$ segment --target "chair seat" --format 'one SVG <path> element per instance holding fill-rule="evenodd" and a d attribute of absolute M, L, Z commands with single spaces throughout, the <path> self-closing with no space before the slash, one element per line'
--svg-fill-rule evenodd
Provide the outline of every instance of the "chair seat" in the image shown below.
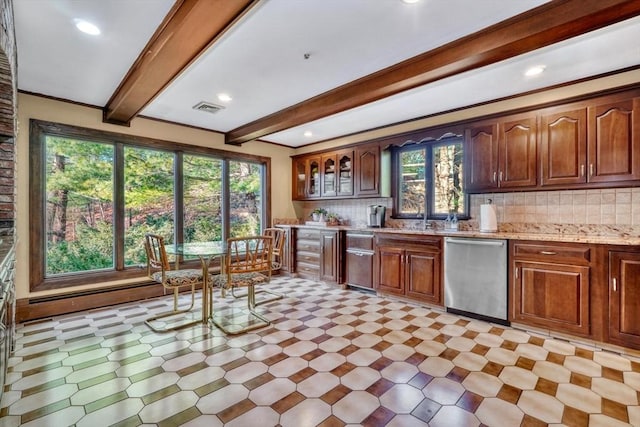
<path fill-rule="evenodd" d="M 252 285 L 268 282 L 269 278 L 261 273 L 255 272 L 250 272 L 248 273 L 240 273 L 234 274 L 231 285 L 235 287 L 246 287 Z M 214 275 L 212 281 L 215 286 L 225 288 L 229 287 L 227 283 L 227 275 Z"/>
<path fill-rule="evenodd" d="M 181 270 L 171 270 L 165 272 L 165 285 L 170 286 L 182 286 L 201 283 L 203 279 L 202 270 L 200 269 L 185 269 Z M 151 275 L 152 279 L 159 283 L 162 283 L 162 272 L 156 272 Z"/>

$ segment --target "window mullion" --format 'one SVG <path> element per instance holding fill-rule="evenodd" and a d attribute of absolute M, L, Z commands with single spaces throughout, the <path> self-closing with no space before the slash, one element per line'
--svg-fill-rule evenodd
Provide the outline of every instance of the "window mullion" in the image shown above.
<path fill-rule="evenodd" d="M 125 269 L 124 253 L 125 253 L 124 245 L 125 223 L 125 188 L 124 165 L 124 144 L 120 143 L 114 143 L 114 175 L 113 179 L 114 207 L 113 229 L 114 235 L 114 254 L 115 270 L 120 271 Z"/>

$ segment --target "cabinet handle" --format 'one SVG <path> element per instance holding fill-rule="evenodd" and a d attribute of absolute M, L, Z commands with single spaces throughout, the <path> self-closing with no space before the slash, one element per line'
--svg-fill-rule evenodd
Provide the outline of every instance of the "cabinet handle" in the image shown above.
<path fill-rule="evenodd" d="M 585 166 L 583 163 L 580 168 L 580 172 L 582 178 L 583 177 L 585 176 Z"/>
<path fill-rule="evenodd" d="M 592 164 L 590 164 L 589 169 L 589 173 L 591 177 L 594 175 L 594 165 Z"/>
<path fill-rule="evenodd" d="M 519 275 L 519 268 L 516 268 L 515 271 L 515 278 L 518 279 Z"/>
<path fill-rule="evenodd" d="M 558 252 L 550 251 L 540 251 L 540 254 L 547 255 L 556 255 L 557 253 Z"/>
<path fill-rule="evenodd" d="M 617 279 L 615 278 L 613 278 L 613 291 L 616 292 L 617 292 Z"/>
<path fill-rule="evenodd" d="M 502 182 L 503 180 L 503 173 L 501 170 L 499 173 L 499 181 Z"/>
<path fill-rule="evenodd" d="M 497 174 L 494 170 L 493 175 L 492 182 L 496 182 L 496 178 Z"/>

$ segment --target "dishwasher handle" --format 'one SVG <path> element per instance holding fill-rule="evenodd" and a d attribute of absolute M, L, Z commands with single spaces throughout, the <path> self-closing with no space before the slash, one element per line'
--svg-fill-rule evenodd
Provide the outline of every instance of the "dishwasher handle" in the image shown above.
<path fill-rule="evenodd" d="M 447 243 L 459 244 L 464 245 L 490 246 L 496 246 L 500 247 L 504 246 L 505 242 L 501 241 L 470 239 L 464 239 L 446 238 L 445 241 Z"/>

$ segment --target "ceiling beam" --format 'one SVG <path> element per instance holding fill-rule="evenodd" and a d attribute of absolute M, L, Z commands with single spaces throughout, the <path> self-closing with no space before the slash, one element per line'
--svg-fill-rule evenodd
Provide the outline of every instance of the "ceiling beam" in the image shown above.
<path fill-rule="evenodd" d="M 243 16 L 257 4 L 259 0 L 177 0 L 172 8 L 149 41 L 103 109 L 103 118 L 104 122 L 126 125 L 150 102 L 180 74 L 214 43 Z"/>
<path fill-rule="evenodd" d="M 373 102 L 456 74 L 472 70 L 541 48 L 624 20 L 640 14 L 640 0 L 555 0 L 462 38 L 341 86 L 232 130 L 226 134 L 226 143 L 236 145 Z"/>

